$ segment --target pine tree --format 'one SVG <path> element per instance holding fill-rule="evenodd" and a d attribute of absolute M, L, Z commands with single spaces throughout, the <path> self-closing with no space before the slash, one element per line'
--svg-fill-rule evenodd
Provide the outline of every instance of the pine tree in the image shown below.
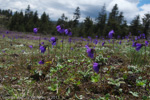
<path fill-rule="evenodd" d="M 66 25 L 67 23 L 67 19 L 69 19 L 65 16 L 64 12 L 61 17 L 61 18 L 58 19 L 57 24 L 58 25 L 65 24 L 63 25 L 68 26 Z"/>
<path fill-rule="evenodd" d="M 46 15 L 45 11 L 41 16 L 41 22 L 40 27 L 40 31 L 44 33 L 44 34 L 48 33 L 49 27 L 49 17 L 50 16 Z"/>
<path fill-rule="evenodd" d="M 86 17 L 84 21 L 84 34 L 86 35 L 83 35 L 87 37 L 88 36 L 92 36 L 93 34 L 92 35 L 93 31 L 93 22 L 91 18 L 90 17 Z"/>
<path fill-rule="evenodd" d="M 115 32 L 115 37 L 116 39 L 118 35 L 121 35 L 122 30 L 121 32 L 121 27 L 120 27 L 123 21 L 123 16 L 124 18 L 122 11 L 120 14 L 119 12 L 117 4 L 115 4 L 113 8 L 112 9 L 112 10 L 109 15 L 108 23 L 107 24 L 107 28 L 105 32 L 105 36 L 107 36 L 109 31 L 113 29 Z"/>
<path fill-rule="evenodd" d="M 77 7 L 74 13 L 73 20 L 74 18 L 73 23 L 74 21 L 73 26 L 74 27 L 76 27 L 78 25 L 80 16 L 80 9 L 81 8 Z"/>
<path fill-rule="evenodd" d="M 107 14 L 106 13 L 106 6 L 104 5 L 99 13 L 99 14 L 96 20 L 97 22 L 96 29 L 97 31 L 98 29 L 97 34 L 98 37 L 104 35 L 104 31 L 105 27 Z"/>
<path fill-rule="evenodd" d="M 36 10 L 33 15 L 33 27 L 39 27 L 39 23 L 40 25 L 39 21 L 38 14 Z"/>
<path fill-rule="evenodd" d="M 147 36 L 150 34 L 148 34 L 150 31 L 150 14 L 149 13 L 145 14 L 146 15 L 142 18 L 143 24 L 143 28 L 144 26 L 143 31 L 143 33 L 145 33 L 147 39 Z"/>
<path fill-rule="evenodd" d="M 131 22 L 130 29 L 129 30 L 132 34 L 133 35 L 137 36 L 141 34 L 137 31 L 141 31 L 140 17 L 138 14 Z"/>

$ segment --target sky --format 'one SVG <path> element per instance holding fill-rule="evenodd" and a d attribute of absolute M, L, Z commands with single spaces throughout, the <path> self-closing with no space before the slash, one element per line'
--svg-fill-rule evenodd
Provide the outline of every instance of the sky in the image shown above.
<path fill-rule="evenodd" d="M 76 8 L 79 7 L 80 7 L 80 11 L 81 15 L 79 21 L 80 19 L 80 22 L 84 21 L 85 17 L 90 16 L 93 20 L 94 21 L 97 16 L 98 18 L 98 12 L 100 12 L 101 8 L 105 3 L 106 7 L 106 11 L 109 13 L 112 9 L 115 4 L 117 4 L 120 12 L 122 11 L 124 16 L 128 23 L 129 23 L 134 19 L 136 15 L 140 15 L 141 18 L 143 18 L 144 14 L 149 13 L 150 13 L 150 0 L 0 0 L 0 9 L 10 9 L 13 11 L 24 11 L 27 7 L 29 4 L 32 11 L 38 11 L 39 16 L 45 11 L 49 16 L 51 20 L 55 21 L 59 18 L 60 18 L 63 13 L 64 13 L 67 18 L 68 16 L 68 20 L 74 19 L 73 18 L 73 13 L 74 13 Z"/>

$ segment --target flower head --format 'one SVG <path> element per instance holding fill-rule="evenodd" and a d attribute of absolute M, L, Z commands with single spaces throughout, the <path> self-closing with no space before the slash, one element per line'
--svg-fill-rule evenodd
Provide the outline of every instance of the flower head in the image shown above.
<path fill-rule="evenodd" d="M 86 45 L 84 46 L 88 49 L 89 48 L 88 45 Z"/>
<path fill-rule="evenodd" d="M 33 28 L 33 32 L 36 33 L 38 32 L 38 28 Z"/>
<path fill-rule="evenodd" d="M 96 39 L 92 42 L 96 44 L 98 43 L 98 40 Z"/>
<path fill-rule="evenodd" d="M 53 37 L 51 37 L 51 39 L 52 45 L 56 45 L 57 38 Z"/>
<path fill-rule="evenodd" d="M 65 34 L 69 36 L 73 35 L 72 34 L 71 29 L 65 29 Z"/>
<path fill-rule="evenodd" d="M 88 48 L 87 47 L 87 52 L 89 57 L 92 59 L 94 58 L 94 49 Z"/>
<path fill-rule="evenodd" d="M 1 36 L 4 38 L 5 36 L 6 35 Z"/>
<path fill-rule="evenodd" d="M 145 41 L 145 46 L 148 46 L 149 43 L 147 42 L 149 41 Z"/>
<path fill-rule="evenodd" d="M 109 38 L 112 38 L 114 33 L 114 30 L 111 30 L 108 35 L 109 35 Z"/>
<path fill-rule="evenodd" d="M 6 34 L 10 33 L 8 32 L 10 31 L 6 31 Z"/>
<path fill-rule="evenodd" d="M 135 38 L 136 42 L 138 39 L 136 36 Z"/>
<path fill-rule="evenodd" d="M 143 32 L 142 37 L 145 38 L 145 34 Z"/>
<path fill-rule="evenodd" d="M 71 42 L 73 40 L 70 38 L 69 37 L 68 42 Z"/>
<path fill-rule="evenodd" d="M 120 39 L 119 44 L 121 44 L 121 40 Z"/>
<path fill-rule="evenodd" d="M 136 51 L 138 51 L 144 46 L 142 44 L 138 43 L 136 43 Z"/>
<path fill-rule="evenodd" d="M 46 47 L 44 46 L 40 46 L 41 53 L 44 53 L 46 51 Z"/>
<path fill-rule="evenodd" d="M 95 62 L 94 64 L 93 62 L 93 68 L 96 73 L 100 72 L 99 71 L 99 67 L 100 68 L 99 64 Z"/>
<path fill-rule="evenodd" d="M 29 46 L 32 50 L 33 46 L 32 45 Z"/>
<path fill-rule="evenodd" d="M 136 42 L 133 42 L 132 47 L 136 47 Z"/>
<path fill-rule="evenodd" d="M 73 50 L 72 46 L 71 49 L 72 50 Z"/>
<path fill-rule="evenodd" d="M 42 61 L 39 61 L 39 64 L 44 64 L 44 60 L 40 60 Z"/>
<path fill-rule="evenodd" d="M 59 33 L 64 33 L 63 25 L 58 25 L 56 28 Z"/>
<path fill-rule="evenodd" d="M 103 41 L 102 46 L 104 46 L 105 42 L 104 43 Z"/>

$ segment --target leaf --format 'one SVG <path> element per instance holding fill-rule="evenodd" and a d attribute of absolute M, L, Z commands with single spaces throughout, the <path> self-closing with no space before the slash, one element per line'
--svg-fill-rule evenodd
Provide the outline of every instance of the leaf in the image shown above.
<path fill-rule="evenodd" d="M 57 89 L 57 85 L 59 84 L 53 84 L 53 85 L 48 87 L 48 89 L 52 91 L 56 91 Z"/>
<path fill-rule="evenodd" d="M 133 96 L 138 97 L 139 97 L 138 93 L 136 92 L 129 91 L 129 94 L 130 92 Z"/>
<path fill-rule="evenodd" d="M 79 81 L 75 84 L 80 85 L 82 83 Z"/>
<path fill-rule="evenodd" d="M 94 83 L 99 81 L 99 76 L 97 75 L 98 76 L 93 76 L 91 77 L 91 81 L 94 82 Z"/>
<path fill-rule="evenodd" d="M 66 94 L 68 97 L 71 91 L 69 87 L 68 90 L 66 93 Z"/>

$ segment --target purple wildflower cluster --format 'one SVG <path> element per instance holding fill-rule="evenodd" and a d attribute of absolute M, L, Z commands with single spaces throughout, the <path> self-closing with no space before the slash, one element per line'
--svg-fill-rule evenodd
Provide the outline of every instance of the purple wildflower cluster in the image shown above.
<path fill-rule="evenodd" d="M 149 42 L 148 44 L 148 41 L 145 41 L 145 45 L 140 43 L 134 42 L 133 41 L 132 47 L 137 47 L 135 48 L 137 52 L 138 51 L 144 46 L 148 46 Z"/>
<path fill-rule="evenodd" d="M 64 33 L 64 27 L 63 29 L 64 25 L 58 25 L 56 28 L 59 33 Z"/>
<path fill-rule="evenodd" d="M 73 35 L 72 34 L 71 29 L 70 28 L 66 29 L 64 29 L 64 25 L 58 25 L 56 28 L 59 33 L 64 33 L 69 36 Z"/>
<path fill-rule="evenodd" d="M 53 37 L 51 37 L 51 41 L 53 46 L 56 45 L 57 38 Z"/>

